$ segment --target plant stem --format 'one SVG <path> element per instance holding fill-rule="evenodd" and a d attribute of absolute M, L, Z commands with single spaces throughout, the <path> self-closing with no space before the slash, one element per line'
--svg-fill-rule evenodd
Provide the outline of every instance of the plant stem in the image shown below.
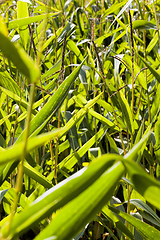
<path fill-rule="evenodd" d="M 10 219 L 8 227 L 8 236 L 10 230 L 13 218 L 16 211 L 20 195 L 20 192 L 22 188 L 23 182 L 23 167 L 24 161 L 26 154 L 27 141 L 29 133 L 29 128 L 31 116 L 33 101 L 34 103 L 34 95 L 35 85 L 34 83 L 31 87 L 30 99 L 29 103 L 28 112 L 25 124 L 25 130 L 24 139 L 23 150 L 21 158 L 21 161 L 19 165 L 17 179 L 15 189 L 15 193 L 16 193 L 13 205 L 12 206 L 11 212 Z"/>

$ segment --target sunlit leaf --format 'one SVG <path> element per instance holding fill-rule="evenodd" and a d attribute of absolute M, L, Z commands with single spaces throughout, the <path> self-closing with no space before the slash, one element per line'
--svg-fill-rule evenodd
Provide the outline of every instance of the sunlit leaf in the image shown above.
<path fill-rule="evenodd" d="M 54 16 L 56 17 L 60 12 L 59 13 L 55 13 L 43 14 L 35 16 L 31 16 L 27 17 L 14 20 L 7 23 L 6 22 L 8 30 L 15 28 L 24 26 L 32 23 L 35 22 L 43 20 L 46 16 L 49 17 L 54 17 Z"/>
<path fill-rule="evenodd" d="M 107 202 L 110 198 L 112 194 L 117 183 L 122 175 L 124 171 L 124 167 L 119 163 L 117 163 L 107 171 L 96 181 L 87 189 L 77 197 L 70 202 L 58 213 L 56 215 L 52 221 L 35 239 L 38 240 L 53 236 L 57 239 L 70 239 L 74 237 L 90 220 L 92 220 L 96 213 L 101 210 L 101 209 Z"/>
<path fill-rule="evenodd" d="M 145 20 L 137 20 L 133 22 L 133 29 L 148 29 L 146 30 L 151 29 L 157 29 L 156 25 L 152 23 Z"/>
<path fill-rule="evenodd" d="M 5 36 L 0 32 L 0 48 L 3 53 L 9 60 L 13 62 L 13 63 L 21 73 L 25 75 L 30 81 L 31 82 L 37 82 L 40 74 L 38 66 L 34 63 L 34 62 L 28 55 L 19 45 L 15 44 L 14 44 Z"/>

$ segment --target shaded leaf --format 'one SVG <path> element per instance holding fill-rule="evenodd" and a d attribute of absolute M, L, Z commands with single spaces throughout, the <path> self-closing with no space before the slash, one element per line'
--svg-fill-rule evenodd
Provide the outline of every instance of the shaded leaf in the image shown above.
<path fill-rule="evenodd" d="M 140 234 L 148 239 L 152 240 L 156 239 L 157 240 L 160 238 L 160 232 L 158 230 L 151 226 L 130 215 L 117 209 L 110 206 L 108 207 L 117 214 L 122 217 L 136 228 L 140 233 Z"/>

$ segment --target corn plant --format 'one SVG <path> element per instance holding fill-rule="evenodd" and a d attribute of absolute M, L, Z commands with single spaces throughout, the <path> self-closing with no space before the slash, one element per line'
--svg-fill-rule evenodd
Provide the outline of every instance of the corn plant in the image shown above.
<path fill-rule="evenodd" d="M 1 203 L 0 220 L 0 239 L 33 239 L 37 240 L 52 239 L 63 240 L 76 239 L 113 239 L 117 240 L 130 239 L 160 239 L 160 152 L 159 148 L 160 142 L 160 96 L 159 13 L 159 3 L 145 1 L 98 1 L 94 0 L 88 1 L 57 1 L 8 1 L 0 0 L 1 15 L 0 20 L 0 196 Z"/>

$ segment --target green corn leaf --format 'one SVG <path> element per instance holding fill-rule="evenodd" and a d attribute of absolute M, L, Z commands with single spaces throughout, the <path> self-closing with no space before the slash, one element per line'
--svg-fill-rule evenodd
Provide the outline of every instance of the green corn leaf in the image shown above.
<path fill-rule="evenodd" d="M 7 89 L 13 93 L 14 93 L 20 97 L 21 93 L 21 90 L 19 86 L 11 77 L 8 72 L 3 70 L 4 69 L 0 69 L 0 86 L 2 86 L 2 87 Z"/>
<path fill-rule="evenodd" d="M 141 140 L 143 133 L 144 120 L 143 120 L 140 126 L 136 136 L 134 144 L 136 144 Z"/>
<path fill-rule="evenodd" d="M 77 77 L 83 62 L 82 62 L 80 66 L 72 72 L 70 76 L 64 81 L 56 92 L 53 96 L 45 105 L 42 109 L 31 122 L 30 127 L 30 134 L 34 132 L 34 136 L 38 134 L 42 127 L 46 126 L 45 125 L 49 120 L 53 114 L 60 105 L 68 92 L 69 89 L 72 83 L 76 78 Z M 16 159 L 20 157 L 21 151 L 18 151 L 19 147 L 18 143 L 22 141 L 23 140 L 24 130 L 14 146 L 16 148 L 11 148 L 10 153 L 8 150 L 7 153 L 3 153 L 4 155 L 2 159 L 1 157 L 1 163 L 2 165 L 2 161 L 7 162 L 12 161 L 15 157 Z M 14 169 L 17 165 L 18 163 L 14 162 L 12 163 L 8 163 L 6 167 L 2 167 L 0 177 L 1 175 L 1 181 L 2 183 L 5 179 Z M 66 130 L 61 131 L 61 133 L 65 134 L 70 128 L 70 121 L 68 122 L 69 127 L 67 128 L 66 126 Z M 33 149 L 31 146 L 28 148 L 28 152 L 32 149 Z M 22 145 L 23 147 L 23 143 L 21 143 Z M 72 123 L 75 124 L 75 122 Z M 3 176 L 2 174 L 3 171 Z"/>
<path fill-rule="evenodd" d="M 160 209 L 159 201 L 160 195 L 160 183 L 150 176 L 136 163 L 130 160 L 126 159 L 125 160 L 124 162 L 123 162 L 126 168 L 129 175 L 130 179 L 136 190 L 138 192 L 149 202 L 158 209 Z M 140 183 L 142 184 L 139 184 Z"/>
<path fill-rule="evenodd" d="M 25 18 L 29 17 L 28 8 L 27 3 L 22 1 L 17 1 L 17 19 L 20 19 L 25 17 Z M 27 45 L 29 40 L 29 29 L 25 26 L 20 28 L 19 28 L 22 45 L 24 46 L 24 49 L 27 49 Z"/>
<path fill-rule="evenodd" d="M 108 30 L 108 32 L 111 27 L 115 22 L 115 21 L 119 20 L 120 17 L 129 6 L 132 2 L 134 0 L 130 0 L 128 1 L 124 1 L 123 4 L 125 4 L 124 7 L 123 7 L 115 18 L 114 21 L 113 20 Z M 114 9 L 113 7 L 113 11 L 116 11 Z"/>
<path fill-rule="evenodd" d="M 11 188 L 9 188 L 4 197 L 9 203 L 11 205 L 15 198 L 16 194 L 16 193 L 15 189 Z M 21 193 L 20 195 L 19 202 L 19 207 L 20 205 L 23 209 L 27 207 L 31 202 L 25 195 Z"/>
<path fill-rule="evenodd" d="M 55 34 L 53 34 L 53 35 L 49 37 L 50 38 L 46 40 L 43 45 L 42 50 L 43 51 L 48 47 L 49 47 L 50 44 L 52 44 L 52 42 L 55 38 Z"/>
<path fill-rule="evenodd" d="M 6 57 L 11 61 L 12 61 L 19 71 L 27 77 L 30 82 L 37 82 L 40 74 L 38 66 L 34 63 L 34 62 L 22 48 L 17 44 L 12 43 L 9 39 L 9 38 L 4 35 L 0 32 L 0 48 L 4 55 Z"/>
<path fill-rule="evenodd" d="M 49 79 L 50 75 L 52 79 L 53 78 L 52 74 L 53 76 L 53 74 L 61 69 L 61 59 L 57 62 L 55 62 L 57 63 L 44 74 L 41 76 L 41 80 L 43 84 L 46 78 L 48 81 L 50 78 Z M 56 75 L 54 75 L 55 78 Z"/>
<path fill-rule="evenodd" d="M 0 119 L 0 125 L 2 125 L 9 117 L 10 119 L 10 115 L 11 116 L 17 111 L 13 111 L 13 112 L 6 116 Z M 0 110 L 1 111 L 2 111 L 2 109 Z M 3 112 L 1 112 L 1 113 L 2 113 Z"/>
<path fill-rule="evenodd" d="M 55 17 L 61 12 L 59 12 L 55 13 L 43 14 L 35 16 L 31 16 L 27 17 L 14 20 L 7 23 L 6 22 L 8 30 L 10 30 L 14 28 L 17 28 L 22 27 L 26 25 L 31 24 L 31 23 L 40 21 L 44 19 L 45 19 L 46 15 L 49 19 L 49 17 Z"/>
<path fill-rule="evenodd" d="M 118 127 L 115 126 L 114 123 L 113 123 L 106 118 L 102 116 L 102 115 L 91 109 L 89 109 L 88 113 L 89 111 L 89 115 L 90 114 L 94 117 L 102 122 L 108 126 L 109 128 L 113 127 L 113 129 L 118 130 L 119 130 Z"/>
<path fill-rule="evenodd" d="M 84 33 L 84 29 L 83 20 L 81 14 L 82 9 L 80 7 L 76 9 L 76 13 L 78 26 L 82 37 L 83 37 Z"/>
<path fill-rule="evenodd" d="M 29 177 L 33 179 L 37 182 L 39 183 L 46 188 L 50 188 L 54 185 L 52 183 L 47 180 L 47 178 L 42 175 L 42 174 L 32 167 L 26 162 L 24 162 L 24 173 L 28 175 Z"/>
<path fill-rule="evenodd" d="M 64 100 L 69 90 L 71 85 L 77 77 L 81 68 L 83 64 L 83 61 L 65 80 L 54 94 L 44 106 L 33 119 L 30 123 L 30 128 L 29 135 L 30 135 L 35 131 L 42 125 L 44 126 L 43 124 L 45 121 L 45 125 L 46 124 L 60 106 Z M 24 131 L 23 131 L 18 140 L 18 142 L 23 140 L 24 135 Z M 38 135 L 38 132 L 37 133 Z"/>
<path fill-rule="evenodd" d="M 142 56 L 138 54 L 139 58 L 143 61 L 146 66 L 146 68 L 147 66 L 151 73 L 152 73 L 159 83 L 160 83 L 160 74 L 146 61 Z"/>
<path fill-rule="evenodd" d="M 102 43 L 105 38 L 112 36 L 116 33 L 124 29 L 122 27 L 118 27 L 120 28 L 117 28 L 114 30 L 108 33 L 107 33 L 100 37 L 95 40 L 95 44 L 96 43 L 99 45 L 97 46 L 101 46 Z"/>
<path fill-rule="evenodd" d="M 147 29 L 145 30 L 153 29 L 157 29 L 156 25 L 152 23 L 145 20 L 135 20 L 133 23 L 133 29 Z"/>
<path fill-rule="evenodd" d="M 147 90 L 147 85 L 145 77 L 143 73 L 144 72 L 140 72 L 141 70 L 139 66 L 137 65 L 135 61 L 134 62 L 134 72 L 135 76 L 139 76 L 137 78 L 142 87 L 146 90 Z M 129 67 L 130 73 L 132 70 L 132 64 L 131 57 L 126 54 L 123 58 L 123 61 L 124 59 L 127 63 L 128 69 Z"/>
<path fill-rule="evenodd" d="M 57 130 L 42 134 L 38 136 L 28 139 L 27 143 L 26 152 L 27 153 L 28 153 L 35 148 L 42 145 L 46 142 L 50 141 L 52 138 L 56 138 L 60 133 L 62 131 L 61 129 L 57 129 Z M 21 142 L 5 149 L 7 150 L 1 153 L 0 165 L 5 164 L 11 161 L 16 160 L 20 160 L 20 156 L 21 156 L 23 151 L 23 147 L 24 143 L 22 142 Z"/>
<path fill-rule="evenodd" d="M 5 101 L 6 97 L 5 93 L 2 92 L 1 94 L 0 103 L 0 108 L 1 108 Z"/>
<path fill-rule="evenodd" d="M 119 152 L 116 144 L 114 140 L 108 133 L 107 131 L 106 134 L 106 135 L 110 145 L 110 153 L 115 153 L 119 154 Z"/>
<path fill-rule="evenodd" d="M 91 100 L 82 108 L 67 122 L 63 131 L 61 131 L 61 133 L 59 137 L 60 138 L 66 134 L 69 129 L 72 129 L 70 128 L 82 119 L 88 110 L 95 105 L 95 104 L 102 95 L 104 93 L 101 93 L 93 99 Z"/>
<path fill-rule="evenodd" d="M 39 221 L 50 215 L 52 212 L 63 206 L 76 197 L 82 192 L 95 182 L 109 167 L 111 167 L 117 157 L 116 155 L 106 155 L 101 157 L 94 160 L 88 167 L 84 168 L 56 186 L 47 191 L 41 196 L 36 200 L 27 208 L 24 211 L 14 218 L 13 223 L 11 226 L 10 237 L 17 236 L 28 229 L 30 227 L 35 225 Z M 6 236 L 8 228 L 5 225 L 2 230 L 2 235 Z M 120 156 L 117 158 L 121 158 Z"/>
<path fill-rule="evenodd" d="M 23 148 L 23 142 L 19 142 L 21 143 L 18 143 L 13 146 L 6 148 L 8 149 L 3 149 L 2 153 L 1 154 L 2 157 L 0 161 L 0 183 L 2 184 L 5 180 L 12 172 L 17 166 L 19 161 L 22 154 Z M 44 143 L 49 141 L 54 138 L 57 138 L 58 135 L 61 131 L 61 129 L 54 131 L 34 137 L 30 139 L 29 138 L 27 143 L 26 154 L 35 148 L 44 144 Z M 38 172 L 32 167 L 31 166 L 26 164 L 25 167 L 25 172 L 34 179 L 41 184 L 48 188 L 49 188 L 53 185 L 47 180 Z M 8 164 L 5 163 L 9 162 L 8 163 Z M 14 163 L 13 161 L 14 159 Z"/>
<path fill-rule="evenodd" d="M 26 101 L 24 100 L 26 99 L 22 99 L 16 94 L 12 91 L 9 90 L 2 87 L 0 87 L 0 90 L 6 94 L 8 96 L 15 100 L 17 104 L 21 103 L 22 107 L 23 106 L 26 110 L 28 105 L 29 106 L 28 102 Z"/>
<path fill-rule="evenodd" d="M 151 240 L 158 240 L 160 237 L 160 232 L 158 230 L 151 226 L 130 215 L 115 208 L 111 207 L 109 207 L 111 210 L 117 214 L 122 217 L 128 222 L 134 226 L 140 233 L 143 237 Z"/>
<path fill-rule="evenodd" d="M 76 126 L 75 125 L 69 130 L 68 135 L 70 145 L 74 152 L 75 151 L 79 148 L 78 135 Z M 67 123 L 72 117 L 72 115 L 70 111 L 66 111 L 65 114 L 65 118 Z"/>
<path fill-rule="evenodd" d="M 114 189 L 121 177 L 124 172 L 124 166 L 119 162 L 113 166 L 94 182 L 91 186 L 61 209 L 61 210 L 54 218 L 50 223 L 34 240 L 40 240 L 54 236 L 54 239 L 62 240 L 63 239 L 72 239 L 88 222 L 92 220 L 96 213 L 98 213 L 111 197 Z"/>
<path fill-rule="evenodd" d="M 119 23 L 122 28 L 123 26 L 123 30 L 124 28 L 127 32 L 127 29 L 129 32 L 129 28 L 118 18 L 119 19 L 116 19 L 118 23 Z M 133 36 L 136 41 L 137 39 L 139 43 L 143 45 L 144 45 L 144 42 L 140 39 L 142 38 L 140 38 L 133 33 Z"/>
<path fill-rule="evenodd" d="M 96 0 L 92 0 L 88 2 L 87 3 L 86 8 L 87 8 L 92 5 L 96 2 Z"/>
<path fill-rule="evenodd" d="M 115 226 L 116 224 L 116 227 L 129 237 L 129 238 L 134 239 L 134 236 L 133 235 L 129 230 L 118 217 L 114 212 L 110 210 L 108 206 L 107 205 L 102 209 L 102 213 L 110 220 L 111 224 L 112 222 Z"/>
<path fill-rule="evenodd" d="M 1 109 L 0 108 L 0 112 L 2 116 L 2 119 L 0 120 L 5 119 L 5 124 L 9 132 L 11 130 L 12 126 L 11 127 L 11 122 L 9 120 L 7 116 L 7 113 L 5 112 Z"/>
<path fill-rule="evenodd" d="M 73 32 L 75 28 L 75 24 L 71 23 L 68 22 L 64 28 L 63 29 L 61 33 L 57 39 L 57 42 L 53 44 L 53 50 L 54 48 L 59 49 L 59 48 L 63 42 L 65 34 L 67 31 L 67 36 L 68 36 Z"/>
<path fill-rule="evenodd" d="M 144 144 L 145 143 L 147 142 L 150 135 L 151 135 L 151 131 L 149 130 L 148 132 L 147 129 L 143 136 L 141 140 L 124 156 L 124 159 L 130 159 L 135 160 L 135 157 L 137 156 L 138 150 L 139 152 Z"/>
<path fill-rule="evenodd" d="M 159 226 L 160 228 L 160 224 L 154 219 L 156 218 L 154 218 L 148 213 L 142 210 L 139 210 L 140 215 L 149 222 L 147 223 L 150 224 L 154 224 L 152 225 L 156 228 L 157 226 L 157 230 Z"/>
<path fill-rule="evenodd" d="M 95 68 L 95 64 L 90 50 L 87 45 L 87 50 L 91 64 L 92 67 Z"/>
<path fill-rule="evenodd" d="M 153 210 L 153 209 L 150 208 L 146 203 L 139 199 L 132 199 L 131 198 L 130 203 L 136 206 L 141 209 L 142 209 L 149 214 L 156 220 L 159 225 L 160 225 L 160 219 L 157 215 Z"/>
<path fill-rule="evenodd" d="M 150 42 L 146 49 L 146 54 L 150 53 L 151 51 L 157 43 L 158 41 L 158 33 L 156 33 Z"/>
<path fill-rule="evenodd" d="M 97 102 L 97 103 L 109 112 L 112 112 L 113 110 L 113 109 L 110 104 L 105 101 L 101 99 L 100 98 Z"/>
<path fill-rule="evenodd" d="M 120 90 L 119 97 L 120 101 L 119 102 L 121 106 L 122 113 L 124 117 L 126 123 L 129 131 L 131 135 L 132 134 L 134 133 L 134 127 L 132 115 L 130 107 L 127 100 L 122 92 Z"/>
<path fill-rule="evenodd" d="M 83 61 L 84 60 L 83 56 L 80 51 L 78 47 L 76 45 L 72 40 L 68 40 L 67 43 L 68 47 L 69 45 L 70 50 L 72 50 L 80 61 Z"/>
<path fill-rule="evenodd" d="M 104 127 L 98 132 L 88 141 L 75 153 L 72 153 L 74 154 L 70 156 L 70 155 L 68 156 L 62 161 L 58 164 L 58 168 L 61 172 L 61 169 L 65 169 L 66 171 L 66 169 L 70 170 L 82 157 L 91 147 L 92 146 L 94 145 L 96 141 L 98 141 L 104 133 L 107 128 L 106 126 Z"/>
<path fill-rule="evenodd" d="M 103 17 L 110 15 L 112 13 L 114 13 L 118 10 L 123 6 L 125 5 L 126 1 L 121 1 L 123 2 L 115 2 L 115 3 L 110 6 L 112 7 L 110 7 L 106 10 L 105 11 Z M 119 17 L 123 12 L 124 11 L 125 11 L 126 6 L 123 11 L 120 11 L 120 14 L 116 17 L 120 18 Z M 131 0 L 130 0 L 130 4 L 131 2 Z"/>
<path fill-rule="evenodd" d="M 119 240 L 118 239 L 116 236 L 115 234 L 114 236 L 114 234 L 110 228 L 105 224 L 105 222 L 102 217 L 101 217 L 97 215 L 96 214 L 96 218 L 95 218 L 99 224 L 103 225 L 102 226 L 106 228 L 107 232 L 108 233 L 110 234 L 107 234 L 115 240 Z"/>

